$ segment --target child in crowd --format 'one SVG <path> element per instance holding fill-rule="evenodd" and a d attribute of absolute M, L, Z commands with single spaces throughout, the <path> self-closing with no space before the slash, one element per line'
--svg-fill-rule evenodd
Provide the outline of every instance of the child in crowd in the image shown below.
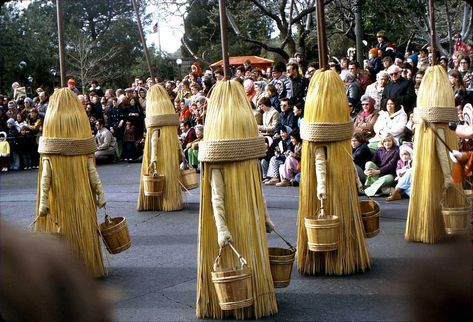
<path fill-rule="evenodd" d="M 135 152 L 135 127 L 130 120 L 127 120 L 126 123 L 124 131 L 123 139 L 124 147 L 124 160 L 127 161 L 132 161 L 135 157 L 136 153 Z"/>
<path fill-rule="evenodd" d="M 396 170 L 396 175 L 395 181 L 399 181 L 399 180 L 407 171 L 407 170 L 412 168 L 412 158 L 413 152 L 412 147 L 407 144 L 404 144 L 399 148 L 400 152 L 400 160 L 398 160 Z"/>
<path fill-rule="evenodd" d="M 1 132 L 0 133 L 0 167 L 2 172 L 4 172 L 8 171 L 10 152 L 10 147 L 8 141 L 6 140 L 7 136 L 5 132 L 3 131 Z"/>
<path fill-rule="evenodd" d="M 290 135 L 290 139 L 292 146 L 291 150 L 288 154 L 285 160 L 284 164 L 280 165 L 279 170 L 281 181 L 278 183 L 275 185 L 281 187 L 293 185 L 295 180 L 295 176 L 300 170 L 300 165 L 302 145 L 302 140 L 299 133 L 298 129 L 292 131 Z"/>

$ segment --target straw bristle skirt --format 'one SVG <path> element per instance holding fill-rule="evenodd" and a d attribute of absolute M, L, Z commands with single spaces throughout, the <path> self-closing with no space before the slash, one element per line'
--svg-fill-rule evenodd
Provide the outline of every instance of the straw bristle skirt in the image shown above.
<path fill-rule="evenodd" d="M 297 256 L 297 263 L 299 272 L 308 275 L 323 274 L 328 275 L 345 275 L 355 273 L 370 268 L 370 259 L 366 245 L 357 192 L 356 188 L 355 173 L 348 140 L 336 142 L 326 144 L 326 184 L 327 198 L 324 203 L 324 208 L 327 215 L 335 215 L 339 217 L 340 222 L 338 250 L 327 252 L 313 252 L 308 249 L 307 240 L 307 232 L 304 224 L 305 218 L 317 216 L 320 209 L 320 202 L 316 195 L 317 180 L 315 173 L 315 149 L 322 146 L 308 141 L 303 141 L 301 176 L 298 219 Z"/>
<path fill-rule="evenodd" d="M 137 210 L 142 211 L 162 210 L 167 211 L 179 210 L 183 208 L 180 171 L 179 165 L 180 161 L 180 150 L 176 126 L 164 126 L 159 128 L 149 128 L 146 136 L 141 173 L 140 187 L 137 205 Z M 157 156 L 158 173 L 165 176 L 164 190 L 162 196 L 157 197 L 144 195 L 144 189 L 143 174 L 149 174 L 148 169 L 151 158 L 151 142 L 152 132 L 160 130 L 160 135 L 157 150 Z"/>
<path fill-rule="evenodd" d="M 221 311 L 215 289 L 211 279 L 211 273 L 214 261 L 218 253 L 217 231 L 214 220 L 211 199 L 210 171 L 211 164 L 203 163 L 201 182 L 198 253 L 197 292 L 196 314 L 198 318 L 206 318 L 221 319 L 227 317 L 232 317 L 238 319 L 257 319 L 261 317 L 277 313 L 277 305 L 270 268 L 265 225 L 266 210 L 261 186 L 259 166 L 257 160 L 248 160 L 243 162 L 224 163 L 223 172 L 225 187 L 225 217 L 228 229 L 232 235 L 234 246 L 247 261 L 249 266 L 252 270 L 253 295 L 254 305 L 245 308 L 228 311 Z M 240 265 L 238 260 L 229 247 L 224 247 L 221 267 L 236 267 Z"/>
<path fill-rule="evenodd" d="M 88 174 L 87 160 L 90 156 L 71 156 L 49 155 L 51 170 L 51 184 L 49 195 L 50 216 L 58 223 L 65 240 L 75 253 L 86 266 L 90 274 L 95 277 L 101 277 L 107 275 L 104 267 L 99 237 L 99 230 L 95 200 L 95 194 L 92 190 Z M 57 228 L 53 222 L 45 217 L 39 217 L 34 230 L 49 232 L 56 232 Z M 42 164 L 43 158 L 42 156 L 38 176 L 38 182 L 41 182 Z M 38 185 L 36 210 L 39 206 L 40 185 Z M 38 216 L 38 210 L 35 215 Z"/>

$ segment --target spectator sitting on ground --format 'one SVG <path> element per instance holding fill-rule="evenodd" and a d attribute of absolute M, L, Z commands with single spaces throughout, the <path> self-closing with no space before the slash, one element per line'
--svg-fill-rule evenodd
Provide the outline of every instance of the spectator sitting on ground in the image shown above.
<path fill-rule="evenodd" d="M 368 196 L 374 196 L 381 188 L 382 194 L 388 194 L 391 186 L 393 184 L 397 163 L 399 159 L 399 151 L 394 138 L 391 134 L 387 133 L 381 140 L 381 146 L 376 150 L 372 160 L 367 162 L 365 166 L 365 173 L 367 177 L 365 184 L 365 194 Z"/>
<path fill-rule="evenodd" d="M 361 182 L 365 182 L 366 178 L 364 171 L 366 163 L 372 159 L 372 154 L 370 149 L 368 148 L 367 141 L 361 132 L 355 132 L 351 138 L 352 154 L 357 174 Z"/>
<path fill-rule="evenodd" d="M 291 151 L 292 145 L 291 139 L 288 132 L 287 128 L 282 128 L 280 131 L 280 137 L 281 139 L 277 145 L 274 150 L 274 156 L 272 156 L 269 162 L 267 169 L 266 178 L 264 178 L 263 183 L 266 185 L 274 185 L 280 182 L 280 175 L 279 170 L 281 165 L 283 165 L 287 157 Z"/>
<path fill-rule="evenodd" d="M 375 100 L 375 109 L 379 110 L 381 107 L 381 102 L 384 89 L 389 82 L 390 81 L 389 74 L 385 71 L 381 71 L 377 73 L 376 78 L 376 82 L 373 83 L 367 86 L 365 93 L 365 95 L 367 95 L 371 97 Z"/>
<path fill-rule="evenodd" d="M 295 180 L 295 175 L 300 171 L 300 167 L 302 144 L 302 140 L 299 133 L 299 129 L 293 130 L 290 135 L 290 139 L 292 147 L 285 160 L 283 165 L 282 163 L 279 168 L 279 173 L 281 180 L 279 183 L 276 183 L 276 186 L 281 187 L 292 185 Z"/>
<path fill-rule="evenodd" d="M 96 136 L 97 149 L 95 153 L 95 158 L 96 156 L 97 161 L 113 161 L 115 153 L 116 143 L 116 138 L 112 134 L 105 126 L 105 121 L 101 119 L 96 122 L 97 133 Z"/>

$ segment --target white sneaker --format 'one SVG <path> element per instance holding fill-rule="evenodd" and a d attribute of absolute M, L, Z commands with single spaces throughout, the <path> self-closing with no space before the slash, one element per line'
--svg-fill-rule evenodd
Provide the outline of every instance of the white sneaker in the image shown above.
<path fill-rule="evenodd" d="M 4 167 L 4 169 L 3 167 L 1 171 L 3 172 L 7 172 L 8 170 L 8 168 Z"/>

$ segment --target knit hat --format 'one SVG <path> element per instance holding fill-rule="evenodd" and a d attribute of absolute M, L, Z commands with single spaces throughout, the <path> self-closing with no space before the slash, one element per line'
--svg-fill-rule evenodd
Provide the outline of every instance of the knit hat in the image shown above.
<path fill-rule="evenodd" d="M 0 138 L 2 135 L 5 139 L 7 136 L 6 132 L 2 131 L 0 133 Z"/>
<path fill-rule="evenodd" d="M 7 124 L 14 125 L 16 125 L 16 121 L 12 118 L 10 118 L 7 120 Z"/>
<path fill-rule="evenodd" d="M 365 94 L 361 97 L 360 101 L 363 102 L 368 102 L 370 107 L 370 108 L 374 108 L 376 101 L 370 96 L 366 94 Z"/>
<path fill-rule="evenodd" d="M 413 150 L 411 146 L 407 144 L 402 144 L 399 149 L 399 154 L 402 158 L 402 154 L 405 152 L 409 153 L 411 160 L 413 156 Z"/>
<path fill-rule="evenodd" d="M 68 80 L 68 84 L 71 85 L 75 85 L 75 80 L 71 78 L 71 79 Z"/>
<path fill-rule="evenodd" d="M 381 30 L 377 32 L 376 37 L 381 37 L 385 38 L 385 31 Z"/>

